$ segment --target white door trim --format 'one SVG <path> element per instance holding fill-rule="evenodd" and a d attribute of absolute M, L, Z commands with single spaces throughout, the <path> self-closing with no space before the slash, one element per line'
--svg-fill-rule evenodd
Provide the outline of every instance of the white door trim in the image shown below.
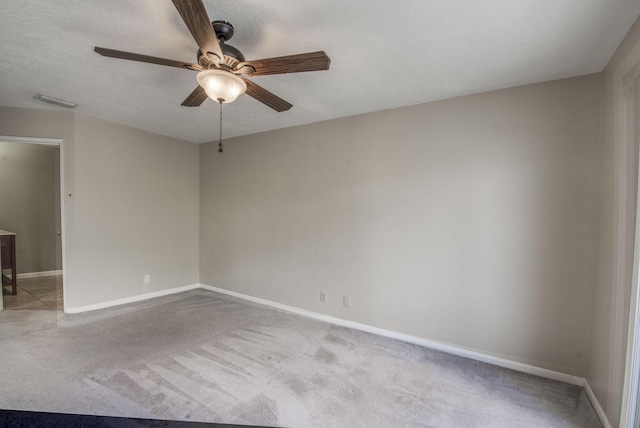
<path fill-rule="evenodd" d="M 60 182 L 60 202 L 61 230 L 62 234 L 61 238 L 62 248 L 63 285 L 63 305 L 65 313 L 68 306 L 67 301 L 68 299 L 67 286 L 68 288 L 66 260 L 66 221 L 64 197 L 65 193 L 64 178 L 65 178 L 64 171 L 64 151 L 65 145 L 63 139 L 40 138 L 32 137 L 4 136 L 0 135 L 0 142 L 34 144 L 52 146 L 56 146 L 60 148 L 60 172 L 59 176 Z M 0 297 L 0 312 L 3 308 L 2 300 Z"/>
<path fill-rule="evenodd" d="M 640 182 L 637 176 L 632 178 L 633 159 L 629 154 L 639 157 L 638 142 L 635 128 L 640 112 L 636 111 L 635 99 L 640 89 L 635 83 L 640 73 L 640 42 L 626 57 L 614 74 L 614 130 L 618 154 L 617 159 L 619 170 L 618 205 L 619 213 L 618 234 L 616 291 L 614 313 L 616 318 L 615 333 L 614 375 L 612 380 L 614 387 L 620 380 L 616 374 L 621 372 L 617 366 L 622 359 L 624 326 L 623 315 L 629 313 L 628 333 L 626 339 L 626 355 L 620 413 L 620 427 L 635 428 L 638 424 L 638 404 L 640 380 L 640 298 L 638 278 L 640 246 L 640 223 L 637 215 L 640 211 Z M 631 283 L 630 308 L 623 306 L 629 279 Z M 629 260 L 633 254 L 632 277 L 628 278 Z M 633 243 L 626 240 L 633 235 Z"/>

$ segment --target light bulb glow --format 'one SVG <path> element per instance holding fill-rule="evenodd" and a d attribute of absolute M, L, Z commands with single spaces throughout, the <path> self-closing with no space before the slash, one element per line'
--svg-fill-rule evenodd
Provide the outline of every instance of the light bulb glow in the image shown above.
<path fill-rule="evenodd" d="M 205 91 L 208 97 L 217 102 L 221 99 L 225 103 L 229 103 L 235 101 L 239 95 L 243 94 L 246 90 L 246 84 L 243 79 L 227 71 L 216 69 L 203 70 L 197 74 L 197 80 L 199 84 Z"/>

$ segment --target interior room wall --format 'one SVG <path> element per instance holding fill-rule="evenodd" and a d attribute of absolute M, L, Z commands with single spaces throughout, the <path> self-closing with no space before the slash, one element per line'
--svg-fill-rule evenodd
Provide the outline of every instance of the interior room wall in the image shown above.
<path fill-rule="evenodd" d="M 0 107 L 0 135 L 10 136 L 64 139 L 64 177 L 65 253 L 67 304 L 71 309 L 139 295 L 145 293 L 144 274 L 151 274 L 150 292 L 198 283 L 198 148 L 195 144 L 66 111 L 11 108 Z"/>
<path fill-rule="evenodd" d="M 200 146 L 200 277 L 201 283 L 381 328 L 451 344 L 561 372 L 584 376 L 588 366 L 590 312 L 595 238 L 598 144 L 602 82 L 600 74 L 525 86 L 246 136 L 227 140 L 225 154 L 218 154 L 216 141 Z M 328 302 L 320 303 L 319 291 L 327 292 Z M 343 307 L 343 296 L 350 297 L 350 308 Z"/>
<path fill-rule="evenodd" d="M 587 379 L 613 427 L 618 426 L 621 405 L 626 348 L 630 288 L 631 284 L 627 283 L 624 290 L 618 290 L 617 274 L 618 260 L 617 256 L 619 205 L 618 197 L 620 166 L 618 162 L 619 148 L 616 144 L 615 99 L 614 77 L 619 71 L 623 61 L 629 60 L 632 49 L 640 43 L 640 23 L 636 22 L 621 44 L 603 73 L 604 84 L 601 147 L 601 153 L 598 166 L 599 171 L 599 194 L 597 232 L 597 250 L 592 312 L 590 362 Z M 616 301 L 619 294 L 625 297 L 621 303 Z M 619 321 L 622 316 L 622 329 Z"/>
<path fill-rule="evenodd" d="M 91 286 L 78 287 L 69 306 L 75 307 L 144 294 L 144 275 L 151 274 L 150 292 L 198 283 L 199 195 L 198 145 L 83 115 L 75 115 L 75 199 L 75 218 L 77 281 Z"/>
<path fill-rule="evenodd" d="M 56 233 L 59 229 L 56 221 L 59 217 L 55 210 L 59 208 L 59 187 L 56 183 L 56 177 L 59 181 L 59 148 L 48 146 L 30 144 L 8 143 L 0 141 L 0 202 L 0 229 L 8 230 L 17 234 L 16 249 L 17 255 L 16 260 L 18 273 L 27 273 L 51 271 L 61 269 L 57 258 L 59 243 Z"/>
<path fill-rule="evenodd" d="M 61 183 L 60 157 L 61 158 L 60 148 L 53 152 L 55 157 L 54 161 L 55 167 L 54 171 L 55 175 L 54 178 L 55 188 L 54 192 L 56 196 L 55 199 L 55 206 L 54 210 L 55 214 L 55 222 L 56 234 L 55 238 L 56 242 L 55 249 L 56 247 L 56 270 L 60 270 L 63 269 L 62 232 L 62 212 L 61 189 L 60 185 Z"/>

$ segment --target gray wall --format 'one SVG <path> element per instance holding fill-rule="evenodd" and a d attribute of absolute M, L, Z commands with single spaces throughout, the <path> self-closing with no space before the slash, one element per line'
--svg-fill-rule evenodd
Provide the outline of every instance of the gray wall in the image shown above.
<path fill-rule="evenodd" d="M 152 274 L 149 291 L 157 291 L 198 283 L 198 145 L 66 111 L 21 109 L 0 107 L 0 135 L 63 139 L 65 233 L 66 271 L 68 307 L 80 307 L 143 294 L 143 275 Z"/>
<path fill-rule="evenodd" d="M 143 275 L 151 274 L 150 292 L 198 283 L 198 218 L 199 194 L 198 145 L 81 115 L 75 115 L 75 176 L 75 206 L 76 262 L 79 283 L 92 285 L 76 287 L 71 307 L 108 301 L 143 293 Z"/>
<path fill-rule="evenodd" d="M 200 146 L 200 278 L 202 283 L 382 328 L 452 344 L 566 373 L 585 375 L 588 363 L 591 292 L 595 239 L 598 139 L 602 82 L 600 74 L 504 90 L 280 130 L 227 140 L 225 153 L 219 156 L 215 142 Z M 319 302 L 319 290 L 329 293 L 326 305 Z M 342 308 L 342 296 L 350 296 L 351 309 Z"/>
<path fill-rule="evenodd" d="M 56 182 L 59 177 L 59 148 L 30 144 L 8 143 L 0 141 L 0 229 L 8 230 L 16 233 L 17 271 L 21 273 L 40 272 L 62 269 L 62 260 L 58 259 L 61 243 L 57 236 L 59 215 L 55 212 L 59 208 L 59 187 Z"/>
<path fill-rule="evenodd" d="M 640 22 L 636 22 L 612 58 L 603 75 L 604 83 L 604 95 L 602 123 L 601 154 L 598 168 L 600 172 L 597 235 L 597 252 L 592 311 L 590 363 L 587 379 L 613 426 L 618 426 L 621 406 L 625 362 L 631 282 L 627 282 L 620 290 L 617 279 L 619 274 L 630 277 L 631 264 L 628 265 L 627 272 L 618 272 L 619 260 L 617 250 L 620 238 L 618 234 L 620 210 L 618 193 L 621 185 L 620 180 L 619 148 L 616 139 L 617 130 L 614 115 L 616 97 L 614 85 L 614 74 L 618 73 L 622 62 L 629 59 L 632 49 L 640 43 Z M 633 227 L 627 237 L 633 237 Z M 619 302 L 617 295 L 625 296 Z M 633 245 L 633 240 L 629 238 L 629 245 Z"/>

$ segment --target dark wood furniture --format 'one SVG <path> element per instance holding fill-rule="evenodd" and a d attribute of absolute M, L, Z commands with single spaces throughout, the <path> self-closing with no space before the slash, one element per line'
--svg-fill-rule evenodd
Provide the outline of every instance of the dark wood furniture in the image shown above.
<path fill-rule="evenodd" d="M 0 274 L 2 286 L 12 286 L 11 295 L 17 295 L 17 279 L 16 260 L 15 233 L 0 230 Z M 7 270 L 11 268 L 11 277 L 5 275 L 5 270 Z"/>

